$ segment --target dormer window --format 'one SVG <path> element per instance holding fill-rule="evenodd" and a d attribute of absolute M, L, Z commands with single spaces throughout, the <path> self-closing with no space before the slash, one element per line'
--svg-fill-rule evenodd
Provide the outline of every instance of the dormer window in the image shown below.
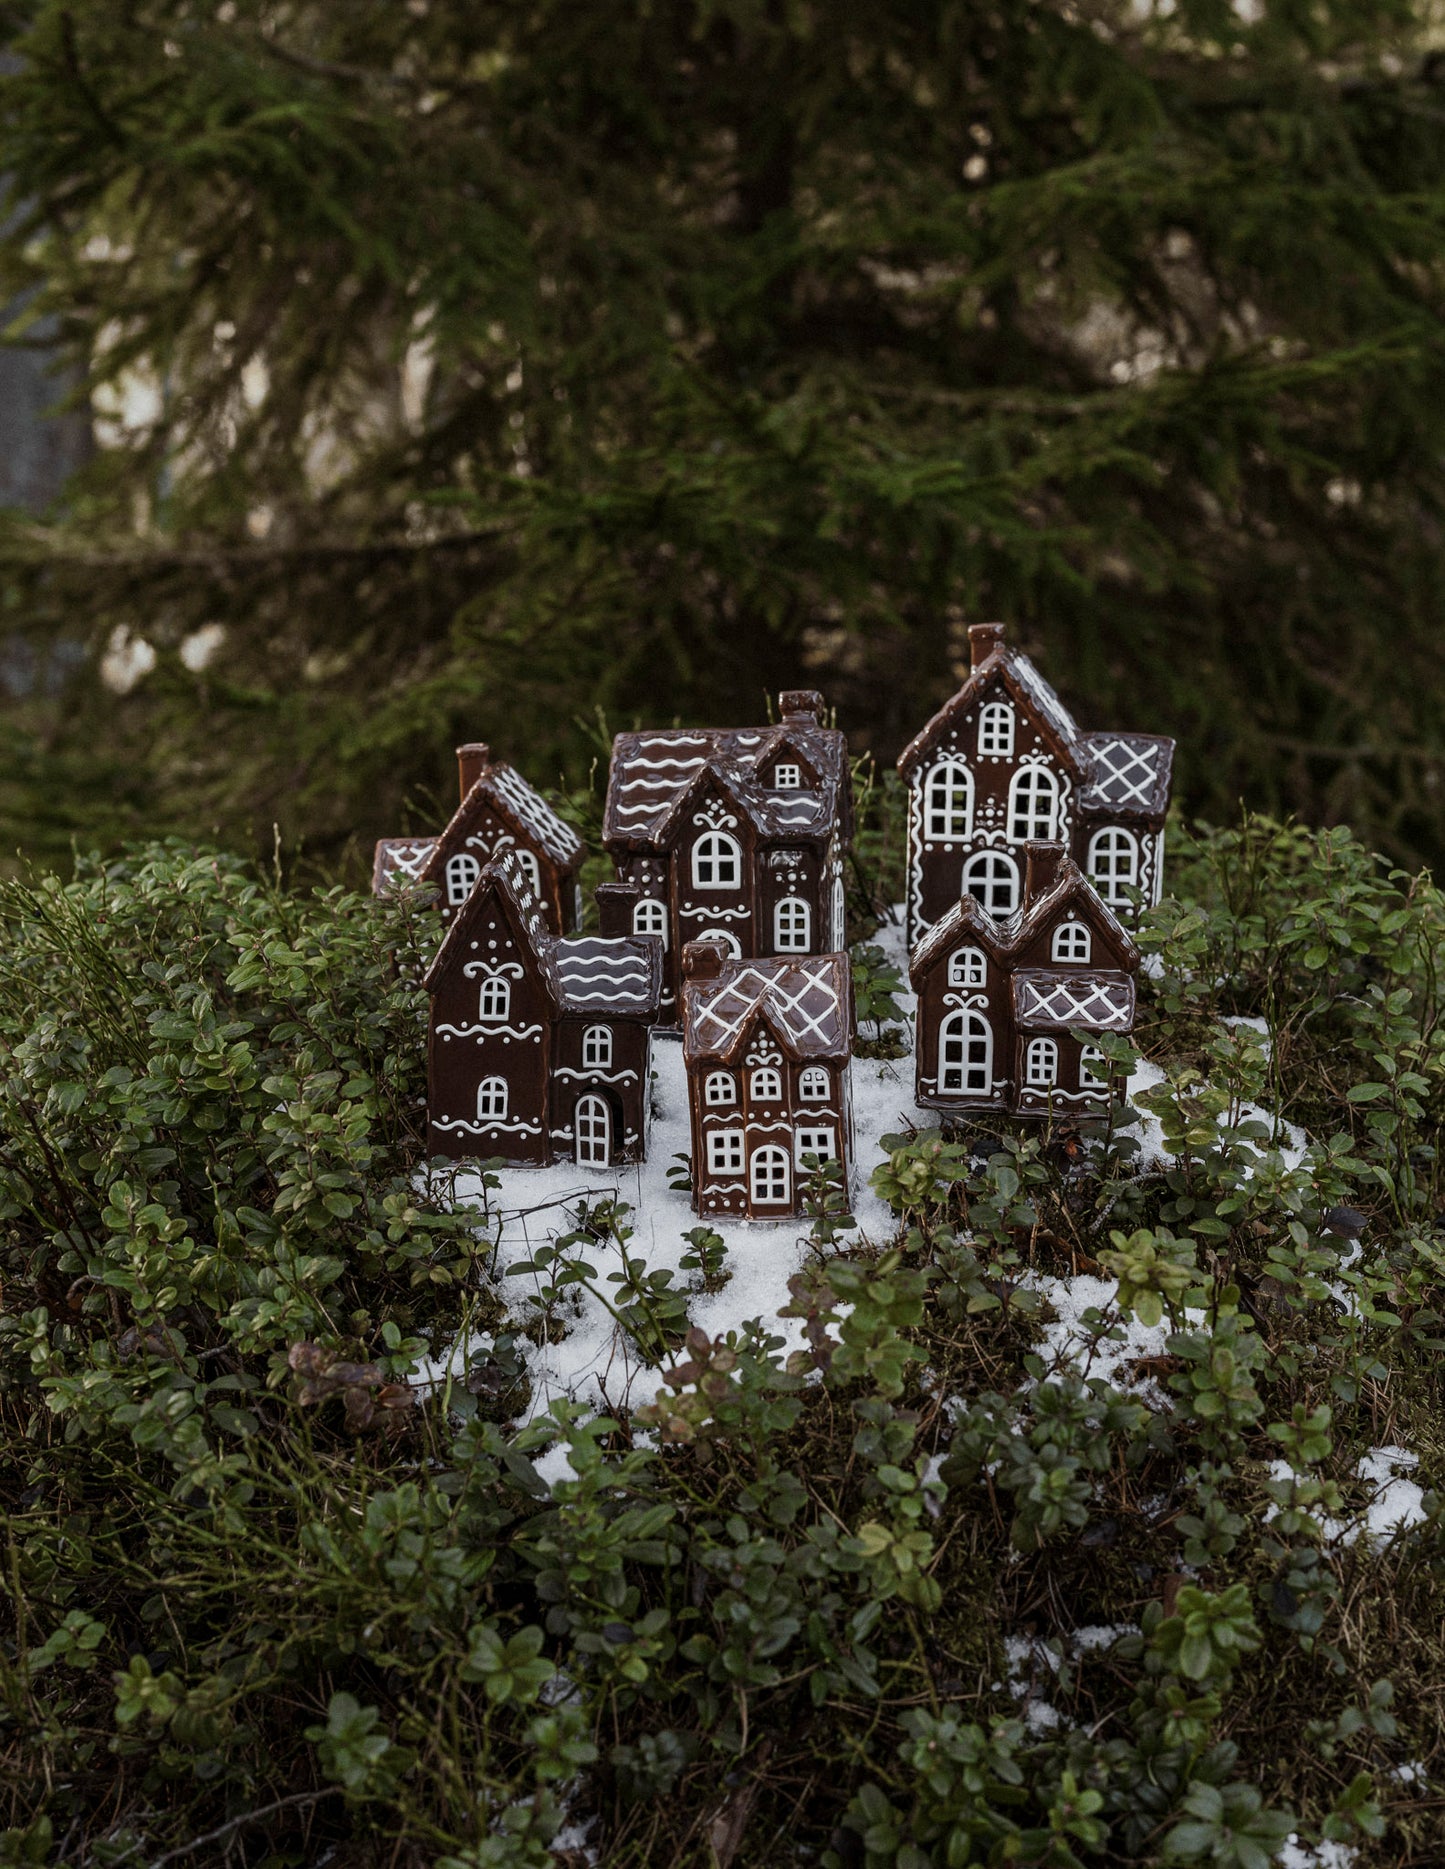
<path fill-rule="evenodd" d="M 447 905 L 451 907 L 459 907 L 465 904 L 480 876 L 482 866 L 475 856 L 460 852 L 448 859 L 445 868 L 445 885 Z"/>
<path fill-rule="evenodd" d="M 665 903 L 653 899 L 645 898 L 636 902 L 633 912 L 633 928 L 635 933 L 641 935 L 659 935 L 665 948 L 667 944 L 667 912 Z"/>
<path fill-rule="evenodd" d="M 1091 932 L 1082 922 L 1070 921 L 1062 924 L 1055 930 L 1052 946 L 1052 959 L 1056 962 L 1087 963 L 1091 960 L 1092 944 Z"/>
<path fill-rule="evenodd" d="M 955 987 L 982 988 L 986 983 L 986 957 L 981 949 L 970 946 L 955 951 L 950 957 L 948 971 L 948 984 Z"/>
<path fill-rule="evenodd" d="M 795 763 L 780 763 L 774 768 L 773 781 L 773 789 L 780 791 L 797 791 L 803 789 L 801 766 Z"/>
<path fill-rule="evenodd" d="M 1015 743 L 1015 718 L 1012 706 L 1006 701 L 993 701 L 985 704 L 980 711 L 979 730 L 979 751 L 981 755 L 1009 757 L 1013 755 Z"/>

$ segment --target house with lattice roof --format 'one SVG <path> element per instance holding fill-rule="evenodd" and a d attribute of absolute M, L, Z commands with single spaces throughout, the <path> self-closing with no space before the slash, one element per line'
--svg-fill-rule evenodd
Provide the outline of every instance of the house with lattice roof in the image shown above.
<path fill-rule="evenodd" d="M 645 1157 L 650 1097 L 650 1043 L 661 1000 L 661 943 L 656 936 L 632 933 L 633 887 L 606 883 L 596 891 L 600 932 L 596 935 L 557 938 L 533 889 L 531 869 L 515 846 L 489 862 L 455 914 L 424 982 L 429 999 L 428 1078 L 429 1154 L 537 1166 L 568 1158 L 584 1168 L 604 1169 Z"/>
<path fill-rule="evenodd" d="M 1109 1071 L 1093 1039 L 1102 1034 L 1125 1035 L 1133 1029 L 1140 954 L 1131 934 L 1060 843 L 1029 842 L 1023 847 L 1023 901 L 1009 916 L 996 916 L 966 893 L 929 929 L 910 957 L 910 979 L 917 997 L 914 1094 L 919 1105 L 962 1117 L 991 1111 L 1026 1116 L 1095 1114 L 1108 1105 Z"/>
<path fill-rule="evenodd" d="M 898 758 L 898 768 L 908 788 L 907 937 L 910 950 L 964 893 L 1000 919 L 1015 913 L 1023 898 L 1023 848 L 1029 841 L 1062 841 L 1116 915 L 1126 921 L 1160 897 L 1174 742 L 1162 736 L 1120 732 L 1084 732 L 1028 657 L 1006 642 L 1001 624 L 980 624 L 970 628 L 971 672 L 961 688 L 933 717 Z"/>
<path fill-rule="evenodd" d="M 798 1217 L 809 1177 L 818 1163 L 837 1161 L 846 1190 L 852 1169 L 852 1121 L 848 1069 L 854 1034 L 850 968 L 846 953 L 737 959 L 714 939 L 689 944 L 683 954 L 682 1027 L 691 1124 L 693 1206 L 699 1215 L 766 1220 Z"/>
<path fill-rule="evenodd" d="M 448 825 L 434 838 L 389 838 L 377 842 L 373 871 L 374 893 L 409 884 L 433 890 L 444 922 L 450 924 L 469 897 L 488 861 L 514 850 L 550 928 L 557 935 L 575 929 L 581 921 L 580 888 L 577 879 L 586 852 L 580 836 L 510 764 L 494 758 L 484 743 L 470 743 L 457 748 L 460 802 Z"/>
<path fill-rule="evenodd" d="M 669 729 L 618 734 L 614 743 L 604 817 L 604 841 L 621 878 L 637 886 L 636 930 L 659 934 L 665 945 L 663 1021 L 677 1022 L 681 953 L 688 943 L 710 936 L 735 958 L 821 954 L 845 946 L 844 862 L 852 831 L 851 785 L 845 736 L 824 724 L 822 695 L 812 691 L 789 691 L 781 694 L 778 723 L 747 729 Z"/>

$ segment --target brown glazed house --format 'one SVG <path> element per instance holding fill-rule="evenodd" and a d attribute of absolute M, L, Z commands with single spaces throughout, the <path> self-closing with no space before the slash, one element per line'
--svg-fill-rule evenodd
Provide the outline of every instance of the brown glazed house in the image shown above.
<path fill-rule="evenodd" d="M 854 1016 L 847 954 L 737 959 L 707 938 L 685 948 L 682 993 L 683 1044 L 691 1120 L 693 1204 L 698 1215 L 764 1220 L 797 1217 L 810 1170 L 805 1157 L 840 1161 L 845 1190 L 851 1177 L 852 1143 L 848 1065 L 852 1049 Z"/>
<path fill-rule="evenodd" d="M 658 938 L 630 933 L 635 890 L 609 883 L 597 889 L 601 934 L 559 940 L 547 926 L 520 851 L 514 848 L 488 864 L 455 916 L 424 982 L 430 1001 L 428 1065 L 429 1154 L 454 1159 L 478 1158 L 541 1166 L 561 1158 L 600 1168 L 644 1159 L 650 1098 L 650 1035 L 660 1004 L 661 950 Z"/>
<path fill-rule="evenodd" d="M 635 929 L 660 935 L 666 945 L 662 1023 L 678 1022 L 679 956 L 689 942 L 711 935 L 734 957 L 792 956 L 833 952 L 845 946 L 843 864 L 853 825 L 846 738 L 822 724 L 822 696 L 810 690 L 781 694 L 778 725 L 738 730 L 678 729 L 623 733 L 615 739 L 605 810 L 604 841 L 621 877 L 639 888 Z"/>
<path fill-rule="evenodd" d="M 581 903 L 577 875 L 586 854 L 580 837 L 508 763 L 493 759 L 486 744 L 472 743 L 458 748 L 460 806 L 438 837 L 382 839 L 376 846 L 373 874 L 374 894 L 409 882 L 435 889 L 441 917 L 448 925 L 465 902 L 487 862 L 512 850 L 517 851 L 529 884 L 553 933 L 568 933 L 581 923 Z"/>
<path fill-rule="evenodd" d="M 937 920 L 913 953 L 909 971 L 917 999 L 915 1046 L 915 1098 L 920 1105 L 958 1116 L 988 1112 L 1033 1115 L 1093 1114 L 1108 1102 L 1107 1069 L 1098 1051 L 1071 1032 L 1127 1034 L 1134 1025 L 1139 950 L 1128 932 L 1060 844 L 1031 842 L 1024 846 L 1024 906 L 1002 920 L 965 894 Z"/>
<path fill-rule="evenodd" d="M 1022 900 L 1022 852 L 1028 841 L 1062 841 L 1118 917 L 1134 920 L 1136 888 L 1147 905 L 1159 899 L 1174 742 L 1160 736 L 1112 732 L 1083 733 L 1027 656 L 1006 644 L 1001 624 L 979 624 L 969 629 L 972 667 L 966 682 L 917 735 L 897 761 L 909 793 L 907 871 L 907 939 L 910 950 L 967 893 L 1000 919 L 1013 914 Z"/>

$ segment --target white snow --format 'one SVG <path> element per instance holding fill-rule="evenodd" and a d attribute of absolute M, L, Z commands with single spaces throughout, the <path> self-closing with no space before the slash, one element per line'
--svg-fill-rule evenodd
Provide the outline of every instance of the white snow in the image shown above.
<path fill-rule="evenodd" d="M 1362 1538 L 1369 1544 L 1382 1545 L 1400 1533 L 1425 1522 L 1424 1491 L 1416 1481 L 1404 1477 L 1419 1465 L 1418 1455 L 1397 1446 L 1387 1445 L 1372 1450 L 1356 1462 L 1355 1476 L 1374 1489 L 1365 1506 L 1344 1519 L 1312 1511 L 1310 1515 L 1320 1527 L 1323 1542 L 1351 1544 Z M 1279 1459 L 1269 1462 L 1270 1479 L 1288 1483 L 1294 1472 L 1287 1460 Z M 1274 1519 L 1279 1507 L 1270 1506 L 1265 1519 Z"/>
<path fill-rule="evenodd" d="M 1331 1841 L 1309 1844 L 1301 1843 L 1297 1833 L 1291 1832 L 1282 1845 L 1275 1859 L 1282 1869 L 1350 1869 L 1357 1859 L 1358 1852 L 1352 1845 Z"/>

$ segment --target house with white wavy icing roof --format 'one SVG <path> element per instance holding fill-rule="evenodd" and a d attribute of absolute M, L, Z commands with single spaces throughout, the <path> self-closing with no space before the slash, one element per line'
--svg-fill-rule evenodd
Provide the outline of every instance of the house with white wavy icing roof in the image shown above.
<path fill-rule="evenodd" d="M 790 957 L 834 951 L 845 946 L 844 862 L 853 827 L 846 737 L 823 723 L 823 697 L 812 690 L 783 692 L 776 725 L 746 729 L 665 729 L 618 734 L 615 740 L 604 817 L 604 842 L 621 879 L 637 886 L 634 931 L 659 934 L 665 944 L 662 1022 L 677 1023 L 680 958 L 686 944 L 710 936 L 733 958 Z"/>

